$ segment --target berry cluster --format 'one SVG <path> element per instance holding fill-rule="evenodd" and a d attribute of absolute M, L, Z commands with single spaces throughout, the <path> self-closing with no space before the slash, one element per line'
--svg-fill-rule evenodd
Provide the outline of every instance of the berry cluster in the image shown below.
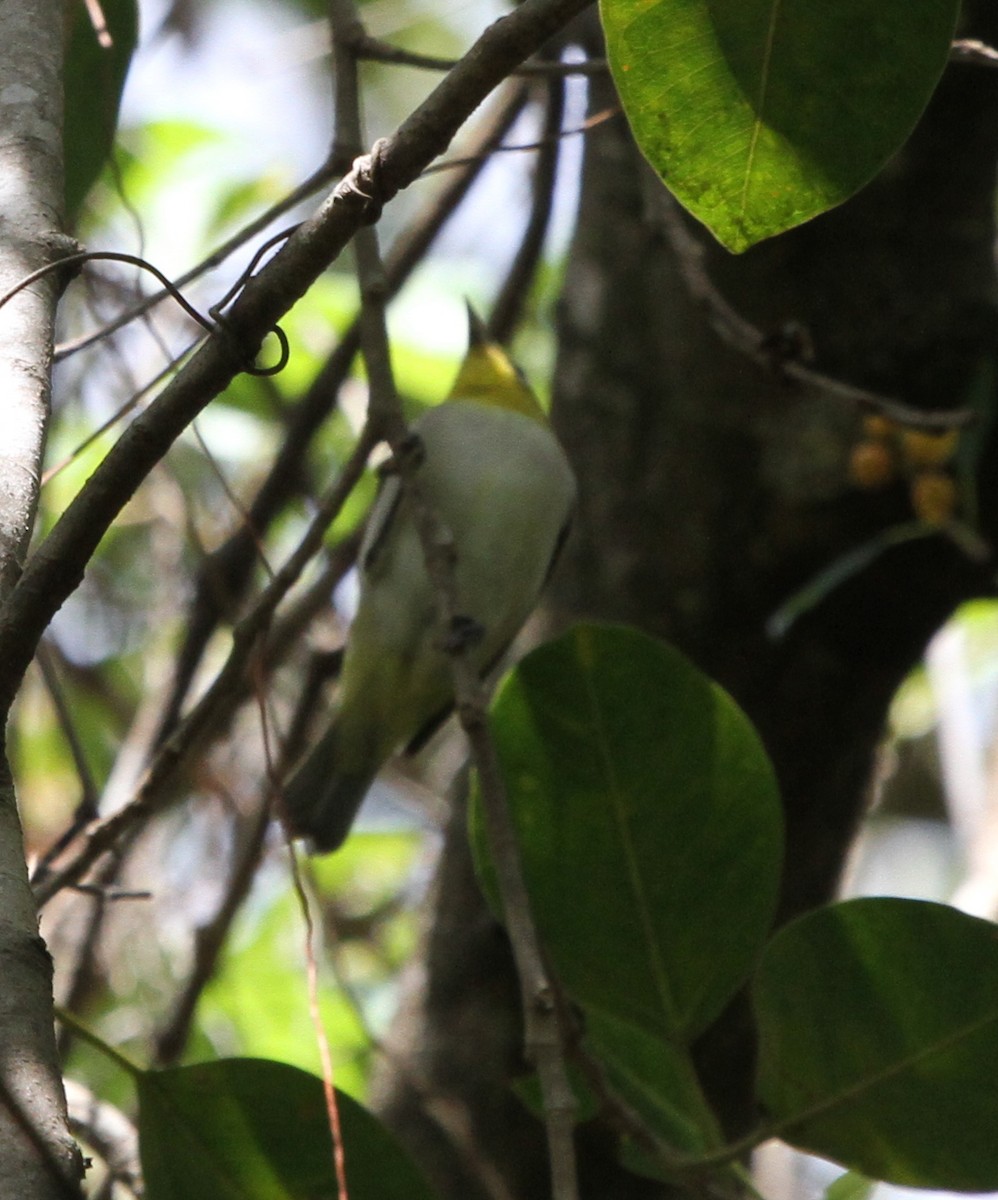
<path fill-rule="evenodd" d="M 954 429 L 936 432 L 906 428 L 879 414 L 866 414 L 863 419 L 861 439 L 852 447 L 849 459 L 849 476 L 855 486 L 869 491 L 885 487 L 902 478 L 907 479 L 912 508 L 920 521 L 940 527 L 953 518 L 958 505 L 958 488 L 951 472 L 960 434 Z"/>

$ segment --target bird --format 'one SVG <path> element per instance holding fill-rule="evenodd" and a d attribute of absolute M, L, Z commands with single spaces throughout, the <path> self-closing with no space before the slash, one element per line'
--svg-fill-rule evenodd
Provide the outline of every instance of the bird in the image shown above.
<path fill-rule="evenodd" d="M 420 450 L 416 468 L 419 493 L 452 537 L 456 613 L 474 634 L 466 653 L 483 678 L 497 665 L 536 604 L 566 536 L 577 499 L 576 477 L 545 413 L 520 370 L 469 305 L 469 347 L 446 400 L 425 412 L 411 427 Z M 343 654 L 338 703 L 328 728 L 283 788 L 282 815 L 290 835 L 304 838 L 313 854 L 335 851 L 345 842 L 364 797 L 382 767 L 402 749 L 414 754 L 447 716 L 454 705 L 453 666 L 442 643 L 438 599 L 427 572 L 411 500 L 397 471 L 388 471 L 373 504 L 359 552 L 360 596 Z"/>

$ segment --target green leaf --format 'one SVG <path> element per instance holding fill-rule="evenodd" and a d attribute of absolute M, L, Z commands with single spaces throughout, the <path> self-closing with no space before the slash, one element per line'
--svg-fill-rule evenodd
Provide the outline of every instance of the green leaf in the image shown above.
<path fill-rule="evenodd" d="M 845 200 L 873 177 L 907 139 L 945 67 L 959 9 L 958 0 L 841 0 L 820 4 L 809 0 L 600 0 L 610 64 L 628 118 L 641 149 L 675 196 L 729 248 L 736 252 L 801 223 Z"/>
<path fill-rule="evenodd" d="M 783 1139 L 873 1177 L 900 1184 L 979 1192 L 998 1188 L 998 930 L 994 925 L 932 902 L 879 898 L 848 901 L 807 914 L 782 930 L 768 946 L 752 989 L 760 1033 L 760 1095 Z"/>
<path fill-rule="evenodd" d="M 847 1171 L 835 1179 L 825 1190 L 825 1200 L 869 1200 L 878 1183 L 859 1172 Z"/>
<path fill-rule="evenodd" d="M 139 1081 L 140 1149 L 148 1200 L 335 1200 L 338 1194 L 333 1164 L 333 1153 L 322 1080 L 287 1064 L 253 1059 L 231 1059 L 141 1074 Z M 431 1200 L 431 1192 L 399 1147 L 372 1115 L 347 1096 L 337 1093 L 350 1200 Z"/>
<path fill-rule="evenodd" d="M 708 1026 L 750 971 L 772 920 L 781 856 L 781 818 L 773 771 L 752 727 L 733 701 L 675 649 L 635 631 L 619 627 L 581 625 L 527 656 L 503 684 L 493 706 L 495 735 L 539 932 L 564 985 L 579 1003 L 667 1039 L 688 1040 Z M 475 817 L 481 862 L 480 816 Z"/>
<path fill-rule="evenodd" d="M 67 8 L 67 19 L 71 24 L 64 68 L 65 107 L 64 124 L 66 213 L 70 226 L 74 223 L 84 199 L 100 173 L 114 140 L 120 99 L 138 34 L 138 12 L 135 0 L 103 0 L 101 7 L 113 44 L 105 48 L 99 44 L 84 3 L 72 3 Z"/>
<path fill-rule="evenodd" d="M 690 1056 L 686 1049 L 594 1010 L 586 1013 L 585 1044 L 601 1065 L 611 1088 L 661 1141 L 675 1150 L 694 1157 L 721 1147 L 723 1139 L 713 1113 L 705 1099 Z M 668 1178 L 668 1164 L 660 1163 L 645 1149 L 641 1149 L 641 1173 Z"/>

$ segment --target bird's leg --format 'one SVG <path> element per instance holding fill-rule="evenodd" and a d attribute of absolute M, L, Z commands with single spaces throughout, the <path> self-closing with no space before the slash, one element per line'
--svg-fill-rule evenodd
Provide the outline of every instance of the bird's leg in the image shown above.
<path fill-rule="evenodd" d="M 417 470 L 425 460 L 425 446 L 419 434 L 410 430 L 398 444 L 393 454 L 378 467 L 378 474 L 384 477 L 395 475 L 404 475 L 407 470 Z"/>
<path fill-rule="evenodd" d="M 485 629 L 483 625 L 472 617 L 461 614 L 455 614 L 448 622 L 447 627 L 440 640 L 440 647 L 444 652 L 454 655 L 460 654 L 479 644 L 485 636 Z"/>

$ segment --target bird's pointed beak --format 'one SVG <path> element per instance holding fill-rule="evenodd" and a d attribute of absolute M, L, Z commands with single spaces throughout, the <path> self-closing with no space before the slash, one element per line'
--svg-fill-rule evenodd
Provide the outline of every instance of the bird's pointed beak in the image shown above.
<path fill-rule="evenodd" d="M 492 341 L 485 323 L 473 307 L 470 302 L 466 300 L 469 334 L 469 349 L 485 345 Z"/>

